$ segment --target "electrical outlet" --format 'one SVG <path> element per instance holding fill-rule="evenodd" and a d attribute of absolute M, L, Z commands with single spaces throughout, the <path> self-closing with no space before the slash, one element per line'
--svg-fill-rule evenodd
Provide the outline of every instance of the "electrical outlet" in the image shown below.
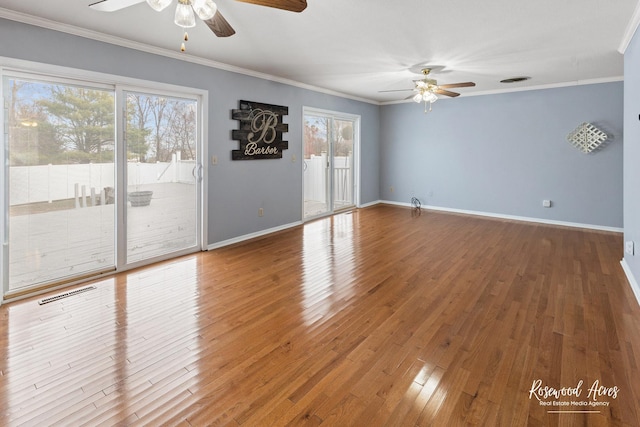
<path fill-rule="evenodd" d="M 390 192 L 393 193 L 394 192 L 394 188 L 392 185 L 390 188 Z"/>
<path fill-rule="evenodd" d="M 296 162 L 296 156 L 294 153 L 291 157 L 291 162 L 294 163 Z"/>
<path fill-rule="evenodd" d="M 258 211 L 258 216 L 261 217 L 263 216 L 264 212 L 263 208 L 259 208 Z"/>
<path fill-rule="evenodd" d="M 634 241 L 626 241 L 625 244 L 625 252 L 630 255 L 634 255 Z"/>
<path fill-rule="evenodd" d="M 552 201 L 550 200 L 543 200 L 543 207 L 548 208 L 550 208 L 552 205 Z"/>

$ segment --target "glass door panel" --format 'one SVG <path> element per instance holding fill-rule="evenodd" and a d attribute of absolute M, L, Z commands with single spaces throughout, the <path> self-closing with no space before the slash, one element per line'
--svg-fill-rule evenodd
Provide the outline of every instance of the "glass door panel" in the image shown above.
<path fill-rule="evenodd" d="M 113 90 L 8 77 L 3 78 L 5 100 L 5 136 L 8 146 L 7 152 L 8 227 L 8 272 L 9 292 L 41 284 L 55 283 L 91 273 L 115 269 L 115 206 L 113 200 L 108 198 L 108 189 L 115 186 L 114 140 L 115 130 L 115 102 Z"/>
<path fill-rule="evenodd" d="M 331 212 L 330 199 L 330 166 L 329 162 L 330 156 L 330 147 L 329 140 L 331 133 L 331 119 L 325 116 L 305 114 L 304 119 L 304 191 L 304 219 L 322 215 Z"/>
<path fill-rule="evenodd" d="M 356 120 L 336 113 L 307 111 L 304 115 L 304 148 L 305 152 L 304 163 L 304 218 L 306 219 L 324 215 L 355 206 L 355 185 L 354 176 L 355 158 Z"/>
<path fill-rule="evenodd" d="M 126 215 L 126 262 L 129 264 L 193 248 L 199 245 L 198 233 L 199 185 L 201 170 L 197 155 L 198 127 L 198 102 L 194 100 L 140 93 L 126 92 L 126 118 L 125 145 L 127 158 L 126 179 L 127 200 Z"/>
<path fill-rule="evenodd" d="M 333 157 L 332 161 L 333 169 L 333 208 L 335 211 L 352 207 L 355 205 L 354 198 L 354 159 L 354 122 L 351 120 L 341 120 L 335 119 L 332 126 L 333 130 L 332 148 Z"/>

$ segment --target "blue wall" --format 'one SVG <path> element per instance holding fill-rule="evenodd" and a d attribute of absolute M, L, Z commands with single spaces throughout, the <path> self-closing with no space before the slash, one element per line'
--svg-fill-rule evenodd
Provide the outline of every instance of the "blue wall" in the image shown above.
<path fill-rule="evenodd" d="M 166 57 L 142 52 L 42 28 L 0 19 L 0 56 L 74 68 L 207 90 L 209 94 L 208 135 L 208 154 L 218 156 L 218 165 L 209 167 L 208 198 L 208 243 L 210 244 L 301 221 L 302 217 L 302 115 L 303 106 L 361 115 L 361 152 L 360 161 L 361 203 L 375 202 L 379 197 L 379 106 L 338 97 Z M 284 135 L 289 144 L 283 158 L 257 161 L 231 161 L 231 150 L 238 148 L 238 142 L 231 139 L 231 129 L 237 129 L 238 122 L 231 119 L 231 110 L 237 108 L 240 99 L 289 106 L 289 115 L 284 119 L 289 125 L 289 132 Z M 258 218 L 257 211 L 262 206 L 265 215 Z M 294 154 L 297 162 L 290 161 Z"/>
<path fill-rule="evenodd" d="M 578 86 L 441 100 L 434 103 L 432 112 L 425 115 L 423 107 L 413 103 L 383 106 L 381 117 L 381 199 L 391 201 L 408 203 L 414 195 L 424 204 L 446 208 L 607 227 L 622 228 L 622 155 L 623 83 L 610 83 Z M 606 131 L 610 138 L 607 147 L 595 153 L 585 154 L 566 142 L 566 135 L 583 122 L 589 122 Z M 553 208 L 542 208 L 543 199 L 552 199 Z"/>
<path fill-rule="evenodd" d="M 625 52 L 624 61 L 625 70 L 624 97 L 624 133 L 625 137 L 624 156 L 624 237 L 625 241 L 635 241 L 635 256 L 625 253 L 624 260 L 636 283 L 640 276 L 640 32 L 636 33 Z M 636 295 L 640 301 L 640 288 L 636 288 Z"/>

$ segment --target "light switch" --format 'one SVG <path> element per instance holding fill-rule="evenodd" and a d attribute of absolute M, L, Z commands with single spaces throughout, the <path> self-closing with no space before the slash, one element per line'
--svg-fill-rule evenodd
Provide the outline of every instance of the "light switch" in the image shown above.
<path fill-rule="evenodd" d="M 626 241 L 625 244 L 625 252 L 630 255 L 634 255 L 634 241 Z"/>

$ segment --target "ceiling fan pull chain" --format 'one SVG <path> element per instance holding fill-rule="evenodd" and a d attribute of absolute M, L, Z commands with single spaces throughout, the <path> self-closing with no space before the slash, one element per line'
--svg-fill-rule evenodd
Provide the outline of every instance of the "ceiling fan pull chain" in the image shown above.
<path fill-rule="evenodd" d="M 184 33 L 183 40 L 184 40 L 181 44 L 181 49 L 180 47 L 181 52 L 185 52 L 186 51 L 186 47 L 185 42 L 189 41 L 188 40 L 188 34 L 186 30 Z"/>

